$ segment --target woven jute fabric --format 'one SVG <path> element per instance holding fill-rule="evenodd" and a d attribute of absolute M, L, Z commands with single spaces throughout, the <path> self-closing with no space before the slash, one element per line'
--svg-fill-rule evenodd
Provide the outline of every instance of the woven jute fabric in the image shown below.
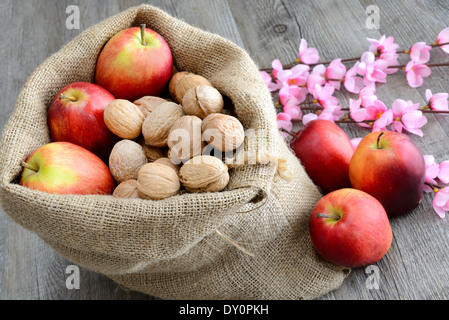
<path fill-rule="evenodd" d="M 0 197 L 3 209 L 15 222 L 38 235 L 60 254 L 78 265 L 107 276 L 125 287 L 165 299 L 311 299 L 316 298 L 340 286 L 350 270 L 335 266 L 322 260 L 313 248 L 308 229 L 309 214 L 321 195 L 287 145 L 277 132 L 276 117 L 271 97 L 254 62 L 245 51 L 233 43 L 217 35 L 196 28 L 152 6 L 142 5 L 127 10 L 89 28 L 49 58 L 30 75 L 19 96 L 13 113 L 3 132 L 0 149 Z M 236 114 L 246 129 L 257 133 L 248 137 L 245 144 L 244 164 L 230 165 L 231 180 L 226 190 L 218 193 L 183 194 L 159 201 L 132 199 L 120 199 L 104 195 L 54 195 L 21 187 L 17 182 L 22 170 L 21 163 L 36 149 L 50 142 L 46 119 L 48 107 L 57 92 L 70 83 L 78 81 L 93 82 L 96 61 L 105 43 L 119 31 L 143 23 L 162 35 L 171 47 L 177 69 L 189 71 L 207 77 L 217 89 L 232 100 Z M 292 173 L 289 179 L 283 178 L 278 165 L 273 164 L 273 160 L 282 159 Z M 253 157 L 255 141 L 264 148 L 261 155 Z"/>

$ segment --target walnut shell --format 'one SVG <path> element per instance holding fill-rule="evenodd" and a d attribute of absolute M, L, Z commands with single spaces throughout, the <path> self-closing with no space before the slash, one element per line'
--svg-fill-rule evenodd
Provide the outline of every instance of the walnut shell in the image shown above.
<path fill-rule="evenodd" d="M 159 163 L 150 163 L 143 166 L 138 172 L 137 185 L 139 196 L 144 199 L 158 200 L 167 198 L 178 194 L 180 190 L 180 183 L 178 175 L 176 171 L 167 165 Z"/>
<path fill-rule="evenodd" d="M 137 190 L 137 180 L 132 179 L 121 182 L 117 187 L 116 187 L 113 193 L 113 196 L 119 198 L 139 198 L 139 196 Z"/>
<path fill-rule="evenodd" d="M 126 139 L 135 139 L 140 135 L 143 122 L 144 122 L 145 117 L 141 110 L 134 104 L 126 100 L 118 99 L 108 104 L 104 112 L 104 121 L 107 128 L 112 132 L 121 138 Z"/>
<path fill-rule="evenodd" d="M 181 168 L 179 173 L 179 177 L 182 184 L 188 192 L 218 192 L 223 190 L 229 182 L 229 178 L 228 167 L 219 159 L 213 156 L 201 155 L 188 160 Z"/>
<path fill-rule="evenodd" d="M 245 136 L 244 128 L 240 121 L 235 117 L 228 115 L 215 113 L 217 114 L 209 114 L 203 121 L 202 125 L 203 139 L 215 148 L 223 152 L 227 152 L 235 150 L 243 144 Z"/>
<path fill-rule="evenodd" d="M 160 97 L 154 96 L 146 96 L 134 101 L 134 105 L 138 106 L 146 118 L 157 106 L 168 101 L 168 100 L 165 99 Z"/>
<path fill-rule="evenodd" d="M 169 149 L 170 147 L 169 156 L 175 165 L 186 161 L 195 156 L 201 155 L 203 146 L 201 126 L 202 124 L 202 120 L 195 116 L 184 116 L 176 120 L 170 130 L 167 142 Z"/>
<path fill-rule="evenodd" d="M 183 77 L 193 73 L 191 73 L 187 71 L 179 71 L 181 72 L 174 73 L 169 83 L 168 90 L 171 97 L 173 98 L 174 102 L 180 103 L 182 101 L 177 101 L 176 96 L 176 87 L 179 80 Z"/>
<path fill-rule="evenodd" d="M 202 119 L 206 118 L 209 114 L 216 113 L 220 113 L 223 111 L 224 103 L 223 97 L 219 91 L 213 87 L 204 85 L 200 85 L 195 87 L 188 90 L 184 96 L 182 101 L 182 105 L 184 110 L 187 115 L 194 115 Z"/>
<path fill-rule="evenodd" d="M 161 148 L 150 146 L 146 145 L 145 140 L 144 138 L 143 138 L 139 140 L 139 143 L 142 147 L 144 151 L 147 158 L 149 164 L 150 163 L 156 161 L 156 160 L 165 156 L 165 153 L 163 149 Z"/>
<path fill-rule="evenodd" d="M 142 126 L 142 132 L 145 142 L 148 146 L 159 147 L 166 147 L 168 138 L 169 132 L 175 121 L 182 117 L 184 114 L 182 106 L 173 102 L 165 102 L 158 106 L 145 120 Z"/>
<path fill-rule="evenodd" d="M 167 157 L 162 157 L 164 158 L 160 158 L 153 162 L 156 163 L 163 164 L 168 166 L 172 168 L 179 174 L 180 166 L 173 163 L 171 159 Z"/>
<path fill-rule="evenodd" d="M 144 151 L 141 145 L 133 141 L 124 139 L 120 141 L 115 144 L 111 152 L 109 159 L 109 168 L 112 175 L 118 184 L 124 181 L 132 179 L 137 179 L 138 170 L 147 163 L 147 159 Z"/>
<path fill-rule="evenodd" d="M 200 85 L 205 85 L 212 86 L 208 79 L 207 79 L 202 76 L 198 75 L 191 73 L 193 74 L 188 74 L 180 78 L 176 85 L 175 94 L 175 101 L 178 101 L 178 103 L 181 103 L 186 92 L 190 89 Z"/>

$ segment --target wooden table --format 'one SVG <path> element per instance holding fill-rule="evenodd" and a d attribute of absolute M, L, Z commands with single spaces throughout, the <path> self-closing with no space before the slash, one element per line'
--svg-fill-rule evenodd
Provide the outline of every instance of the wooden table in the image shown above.
<path fill-rule="evenodd" d="M 383 34 L 393 36 L 402 49 L 408 49 L 411 44 L 421 41 L 433 44 L 439 31 L 448 26 L 449 7 L 445 1 L 432 0 L 384 1 L 367 0 L 353 1 L 320 0 L 316 1 L 220 0 L 153 0 L 148 2 L 193 25 L 226 37 L 246 49 L 260 68 L 269 67 L 276 57 L 285 63 L 296 60 L 300 38 L 306 39 L 309 45 L 319 50 L 322 61 L 360 56 L 368 47 L 367 37 L 379 39 Z M 2 129 L 12 112 L 17 97 L 28 75 L 49 56 L 88 27 L 129 7 L 141 4 L 140 0 L 33 0 L 1 0 L 0 5 L 0 72 L 2 91 L 0 103 L 0 125 Z M 416 210 L 391 221 L 394 234 L 392 246 L 386 256 L 375 265 L 380 276 L 377 289 L 370 287 L 373 270 L 365 268 L 354 269 L 341 287 L 320 299 L 449 299 L 449 220 L 439 218 L 432 210 L 432 194 L 425 194 L 422 202 Z M 71 263 L 60 256 L 35 235 L 12 222 L 8 216 L 0 212 L 0 299 L 155 299 L 140 293 L 127 291 L 104 276 L 82 269 L 80 275 L 80 290 L 66 289 L 66 279 L 72 272 L 66 269 Z M 397 97 L 425 105 L 425 89 L 430 88 L 435 93 L 449 91 L 448 67 L 432 68 L 433 74 L 420 89 L 412 89 L 408 86 L 403 71 L 388 77 L 387 85 L 378 86 L 377 96 L 389 106 Z M 429 122 L 424 128 L 425 137 L 411 136 L 425 154 L 433 154 L 438 162 L 449 159 L 449 117 L 442 115 L 428 115 Z M 67 8 L 70 4 L 78 6 L 80 13 L 80 29 L 66 29 Z M 367 15 L 366 8 L 375 4 L 379 10 L 379 29 L 369 29 L 366 25 Z M 351 125 L 344 125 L 351 138 L 362 136 L 368 132 Z M 449 61 L 449 57 L 438 50 L 432 50 L 432 61 Z M 341 106 L 347 107 L 349 95 L 340 95 Z"/>

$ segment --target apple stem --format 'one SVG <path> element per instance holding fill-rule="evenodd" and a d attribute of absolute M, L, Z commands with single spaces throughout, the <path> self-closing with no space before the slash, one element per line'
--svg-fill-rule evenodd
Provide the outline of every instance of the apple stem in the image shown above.
<path fill-rule="evenodd" d="M 330 215 L 321 213 L 317 213 L 316 216 L 318 218 L 328 218 L 338 220 L 342 219 L 341 218 L 341 217 L 334 215 Z"/>
<path fill-rule="evenodd" d="M 65 100 L 65 99 L 69 100 L 73 102 L 77 102 L 79 100 L 72 96 L 67 96 L 63 94 L 60 94 L 59 97 L 60 100 Z"/>
<path fill-rule="evenodd" d="M 380 142 L 381 137 L 385 134 L 385 131 L 382 131 L 379 135 L 377 139 L 377 148 L 380 149 L 381 149 Z"/>
<path fill-rule="evenodd" d="M 26 168 L 27 169 L 31 170 L 35 172 L 38 172 L 39 170 L 39 169 L 32 165 L 26 162 L 22 162 L 22 167 Z"/>
<path fill-rule="evenodd" d="M 142 42 L 145 47 L 146 45 L 145 35 L 145 31 L 146 25 L 145 24 L 141 24 L 140 29 L 141 27 L 141 32 Z"/>

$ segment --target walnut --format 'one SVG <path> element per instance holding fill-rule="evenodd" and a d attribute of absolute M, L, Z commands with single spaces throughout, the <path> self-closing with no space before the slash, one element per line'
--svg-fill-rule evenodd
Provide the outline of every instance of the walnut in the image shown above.
<path fill-rule="evenodd" d="M 137 187 L 139 197 L 144 199 L 159 200 L 173 196 L 179 193 L 180 189 L 180 183 L 178 175 L 176 171 L 167 165 L 159 163 L 150 163 L 143 166 L 138 172 Z"/>
<path fill-rule="evenodd" d="M 118 99 L 108 104 L 104 112 L 104 121 L 107 128 L 112 132 L 121 138 L 126 139 L 135 139 L 140 135 L 143 122 L 144 122 L 145 117 L 141 110 L 134 104 L 126 100 Z"/>
<path fill-rule="evenodd" d="M 203 146 L 201 126 L 202 124 L 202 120 L 195 116 L 183 116 L 175 122 L 170 130 L 167 142 L 169 149 L 170 147 L 169 157 L 173 162 L 175 164 L 179 164 L 186 161 L 195 156 L 201 155 Z"/>
<path fill-rule="evenodd" d="M 229 182 L 229 178 L 228 167 L 219 159 L 213 156 L 201 155 L 188 160 L 180 169 L 179 176 L 181 183 L 188 192 L 218 192 L 223 190 Z"/>
<path fill-rule="evenodd" d="M 163 149 L 161 148 L 150 146 L 147 145 L 144 138 L 143 138 L 139 140 L 139 143 L 142 147 L 144 151 L 146 156 L 149 163 L 156 161 L 156 160 L 165 156 L 165 153 Z"/>
<path fill-rule="evenodd" d="M 193 73 L 191 73 L 187 71 L 179 71 L 181 72 L 174 73 L 171 79 L 170 80 L 168 88 L 170 96 L 173 98 L 174 102 L 180 103 L 182 101 L 177 101 L 176 98 L 176 87 L 179 80 L 183 77 Z"/>
<path fill-rule="evenodd" d="M 207 85 L 212 87 L 212 84 L 209 82 L 210 81 L 202 76 L 191 73 L 184 76 L 180 78 L 176 85 L 175 94 L 174 100 L 181 104 L 182 101 L 184 96 L 189 89 L 194 88 L 197 86 L 202 85 Z"/>
<path fill-rule="evenodd" d="M 182 106 L 173 102 L 165 102 L 158 106 L 145 120 L 142 126 L 142 134 L 145 140 L 145 142 L 148 146 L 159 147 L 166 147 L 168 138 L 169 132 L 175 121 L 182 117 L 184 114 Z"/>
<path fill-rule="evenodd" d="M 223 111 L 224 103 L 223 97 L 219 91 L 213 87 L 204 85 L 200 85 L 195 87 L 188 90 L 184 96 L 182 101 L 182 105 L 184 110 L 187 115 L 193 115 L 197 116 L 202 119 L 206 118 L 209 114 L 216 113 L 220 113 Z"/>
<path fill-rule="evenodd" d="M 124 181 L 132 179 L 137 179 L 138 170 L 147 163 L 147 158 L 143 149 L 141 145 L 133 141 L 124 139 L 120 141 L 115 144 L 111 152 L 109 159 L 109 168 L 112 175 L 118 184 Z"/>
<path fill-rule="evenodd" d="M 146 117 L 158 106 L 163 103 L 169 101 L 165 99 L 160 97 L 154 96 L 146 96 L 134 101 L 135 106 L 136 105 L 137 105 L 144 115 Z"/>
<path fill-rule="evenodd" d="M 137 180 L 132 179 L 121 182 L 117 187 L 116 187 L 113 193 L 113 196 L 119 198 L 140 198 L 137 191 Z"/>
<path fill-rule="evenodd" d="M 179 165 L 174 164 L 170 158 L 166 157 L 163 157 L 158 159 L 153 163 L 158 163 L 166 165 L 172 168 L 178 173 L 179 173 L 180 167 Z"/>
<path fill-rule="evenodd" d="M 210 114 L 203 120 L 202 127 L 203 139 L 213 147 L 223 152 L 233 151 L 241 146 L 244 142 L 245 134 L 243 126 L 238 119 L 232 116 L 223 114 Z"/>

